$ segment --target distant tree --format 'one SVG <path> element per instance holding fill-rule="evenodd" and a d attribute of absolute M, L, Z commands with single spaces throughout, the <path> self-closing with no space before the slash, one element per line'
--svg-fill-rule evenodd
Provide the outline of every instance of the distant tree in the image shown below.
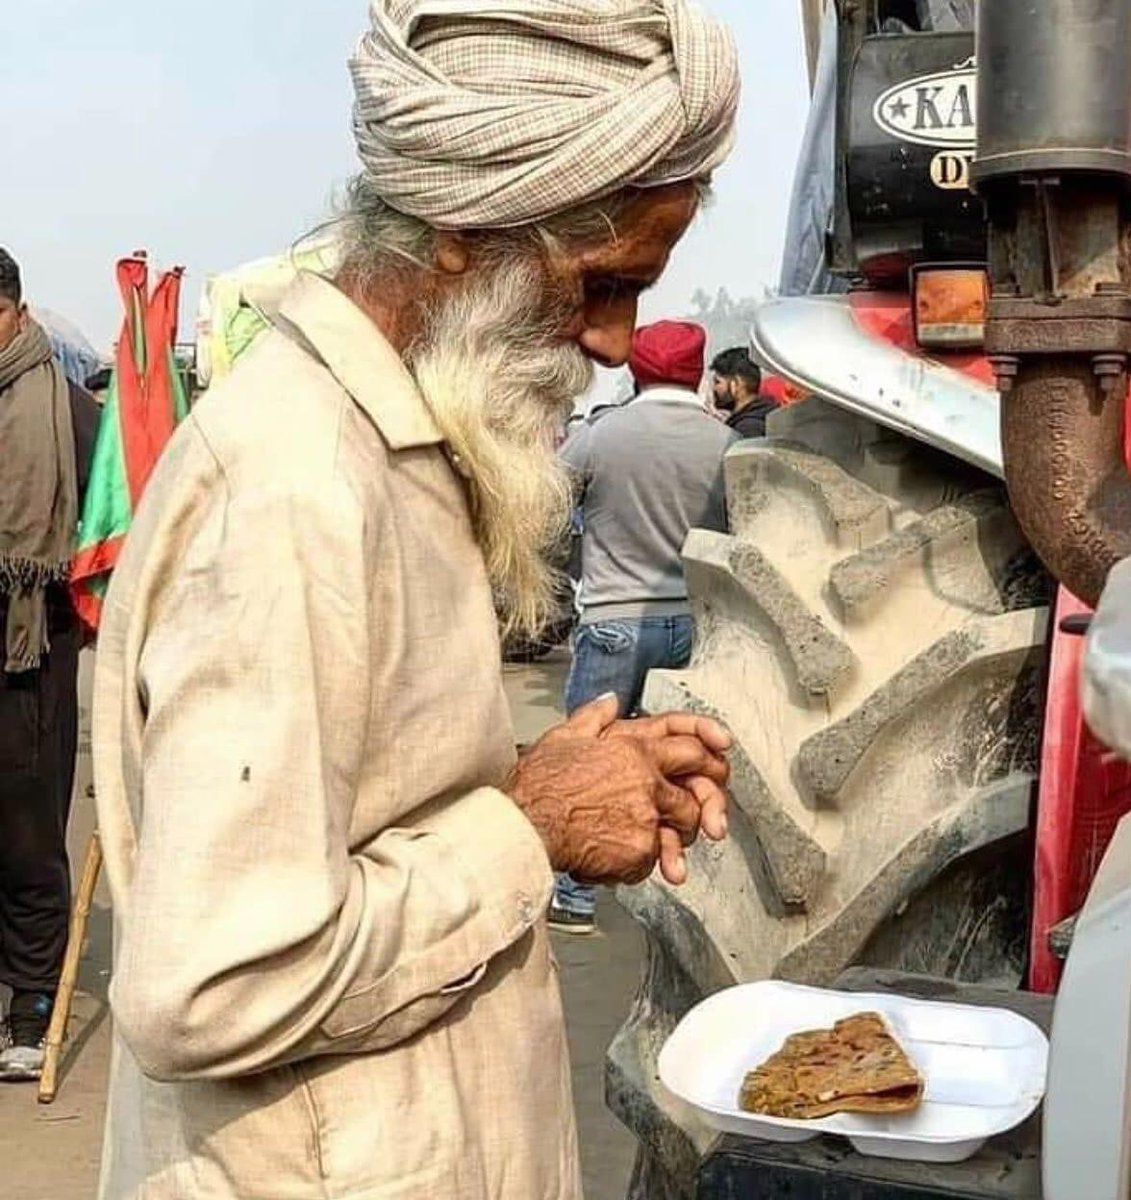
<path fill-rule="evenodd" d="M 749 340 L 749 330 L 752 323 L 755 309 L 760 301 L 752 297 L 734 300 L 725 288 L 719 288 L 713 298 L 701 287 L 691 297 L 692 310 L 688 319 L 696 321 L 706 329 L 708 340 L 708 358 L 731 346 L 745 346 Z M 764 298 L 771 294 L 768 289 L 763 289 Z"/>
<path fill-rule="evenodd" d="M 693 307 L 692 318 L 698 320 L 706 316 L 709 312 L 712 304 L 711 297 L 701 288 L 696 290 L 691 299 L 691 303 Z"/>

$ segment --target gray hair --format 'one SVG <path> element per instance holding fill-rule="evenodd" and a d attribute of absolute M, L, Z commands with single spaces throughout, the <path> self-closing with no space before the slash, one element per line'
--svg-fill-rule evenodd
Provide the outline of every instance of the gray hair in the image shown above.
<path fill-rule="evenodd" d="M 438 231 L 422 220 L 393 208 L 379 193 L 369 175 L 362 173 L 352 178 L 347 187 L 340 220 L 341 269 L 363 293 L 372 289 L 378 282 L 433 268 Z M 534 223 L 507 228 L 471 231 L 488 258 L 538 254 L 556 257 L 574 245 L 591 243 L 603 237 L 615 240 L 620 219 L 636 191 L 623 190 L 611 196 Z M 710 188 L 708 180 L 695 181 L 700 205 L 709 200 Z"/>

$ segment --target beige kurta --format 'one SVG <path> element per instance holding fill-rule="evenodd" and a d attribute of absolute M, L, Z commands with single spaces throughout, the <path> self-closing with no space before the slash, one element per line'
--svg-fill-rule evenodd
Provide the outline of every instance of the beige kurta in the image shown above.
<path fill-rule="evenodd" d="M 581 1194 L 559 987 L 543 920 L 552 877 L 539 837 L 498 786 L 514 759 L 489 587 L 472 534 L 464 490 L 409 374 L 369 320 L 329 283 L 308 274 L 287 294 L 274 329 L 186 420 L 157 469 L 107 598 L 99 641 L 94 731 L 98 809 L 115 912 L 114 1051 L 101 1195 L 104 1200 L 472 1200 L 573 1200 Z"/>

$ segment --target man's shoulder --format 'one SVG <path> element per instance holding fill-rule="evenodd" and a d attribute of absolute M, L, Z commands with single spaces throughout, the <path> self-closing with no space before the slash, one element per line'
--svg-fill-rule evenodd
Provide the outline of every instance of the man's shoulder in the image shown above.
<path fill-rule="evenodd" d="M 348 392 L 319 360 L 278 331 L 270 330 L 241 358 L 232 372 L 210 390 L 193 409 L 193 421 L 224 473 L 286 475 L 295 480 L 317 478 L 338 470 L 343 440 L 364 436 L 365 424 L 350 419 L 355 407 Z M 371 442 L 380 457 L 381 438 L 371 429 Z"/>
<path fill-rule="evenodd" d="M 738 434 L 723 421 L 704 409 L 695 419 L 692 426 L 693 436 L 706 451 L 712 454 L 723 454 L 739 439 Z"/>
<path fill-rule="evenodd" d="M 653 424 L 669 432 L 673 440 L 687 447 L 689 439 L 700 445 L 725 445 L 734 438 L 727 424 L 701 404 L 685 402 L 664 404 L 660 413 L 649 417 Z"/>
<path fill-rule="evenodd" d="M 605 447 L 630 447 L 632 435 L 645 431 L 652 435 L 668 435 L 674 444 L 684 443 L 689 434 L 721 442 L 728 441 L 728 427 L 701 405 L 687 401 L 672 401 L 636 400 L 605 416 L 589 430 L 593 441 Z"/>
<path fill-rule="evenodd" d="M 380 449 L 367 464 L 374 468 L 365 476 L 341 452 L 351 397 L 317 361 L 279 334 L 268 332 L 241 358 L 232 373 L 211 387 L 192 409 L 166 447 L 147 486 L 123 559 L 121 593 L 156 546 L 186 547 L 197 533 L 204 537 L 202 544 L 213 548 L 232 535 L 250 544 L 256 537 L 271 540 L 283 529 L 292 536 L 297 529 L 326 528 L 330 522 L 344 523 L 374 501 L 371 492 L 362 492 L 361 479 L 368 479 L 370 488 L 378 486 Z M 374 431 L 374 444 L 382 445 Z"/>
<path fill-rule="evenodd" d="M 628 403 L 604 410 L 594 418 L 587 420 L 586 427 L 578 437 L 578 443 L 586 445 L 593 456 L 603 455 L 631 446 L 635 432 L 640 425 L 637 414 L 632 412 L 633 404 Z"/>
<path fill-rule="evenodd" d="M 646 427 L 656 421 L 659 410 L 659 406 L 653 402 L 636 398 L 614 406 L 601 410 L 588 420 L 588 425 L 594 440 L 617 441 L 624 431 Z"/>
<path fill-rule="evenodd" d="M 193 409 L 202 426 L 233 432 L 244 426 L 252 426 L 262 434 L 292 428 L 295 421 L 316 424 L 331 418 L 339 412 L 347 395 L 323 364 L 278 331 L 271 329 L 261 335 L 252 347 L 241 356 L 232 371 L 207 391 Z"/>
<path fill-rule="evenodd" d="M 604 405 L 595 409 L 588 414 L 585 420 L 584 428 L 590 432 L 594 432 L 607 426 L 611 422 L 613 427 L 626 419 L 632 407 L 631 401 L 617 404 Z"/>
<path fill-rule="evenodd" d="M 744 438 L 764 436 L 766 432 L 766 420 L 777 408 L 776 404 L 771 401 L 756 400 L 740 412 L 732 417 L 728 423 L 731 429 Z"/>

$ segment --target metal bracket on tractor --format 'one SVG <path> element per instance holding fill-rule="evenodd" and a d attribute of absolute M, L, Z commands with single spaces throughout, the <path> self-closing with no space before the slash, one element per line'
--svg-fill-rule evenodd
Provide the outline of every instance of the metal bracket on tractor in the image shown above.
<path fill-rule="evenodd" d="M 995 295 L 991 305 L 992 317 L 986 332 L 986 352 L 997 369 L 999 384 L 1008 389 L 1010 375 L 1003 371 L 1003 360 L 1024 355 L 1081 354 L 1097 357 L 1118 355 L 1121 359 L 1131 353 L 1131 296 L 1120 285 L 1100 283 L 1094 297 L 1045 301 L 1028 298 L 1014 298 Z"/>
<path fill-rule="evenodd" d="M 971 1160 L 954 1164 L 911 1162 L 860 1156 L 843 1140 L 823 1136 L 804 1143 L 777 1143 L 725 1136 L 700 1168 L 697 1200 L 959 1200 L 1040 1200 L 1040 1119 L 1036 1114 L 1020 1128 L 992 1140 Z M 835 986 L 851 992 L 888 992 L 928 999 L 1005 1008 L 1025 1016 L 1048 1032 L 1052 1022 L 1053 998 L 1025 992 L 1007 991 L 894 972 L 853 969 L 842 975 Z"/>

